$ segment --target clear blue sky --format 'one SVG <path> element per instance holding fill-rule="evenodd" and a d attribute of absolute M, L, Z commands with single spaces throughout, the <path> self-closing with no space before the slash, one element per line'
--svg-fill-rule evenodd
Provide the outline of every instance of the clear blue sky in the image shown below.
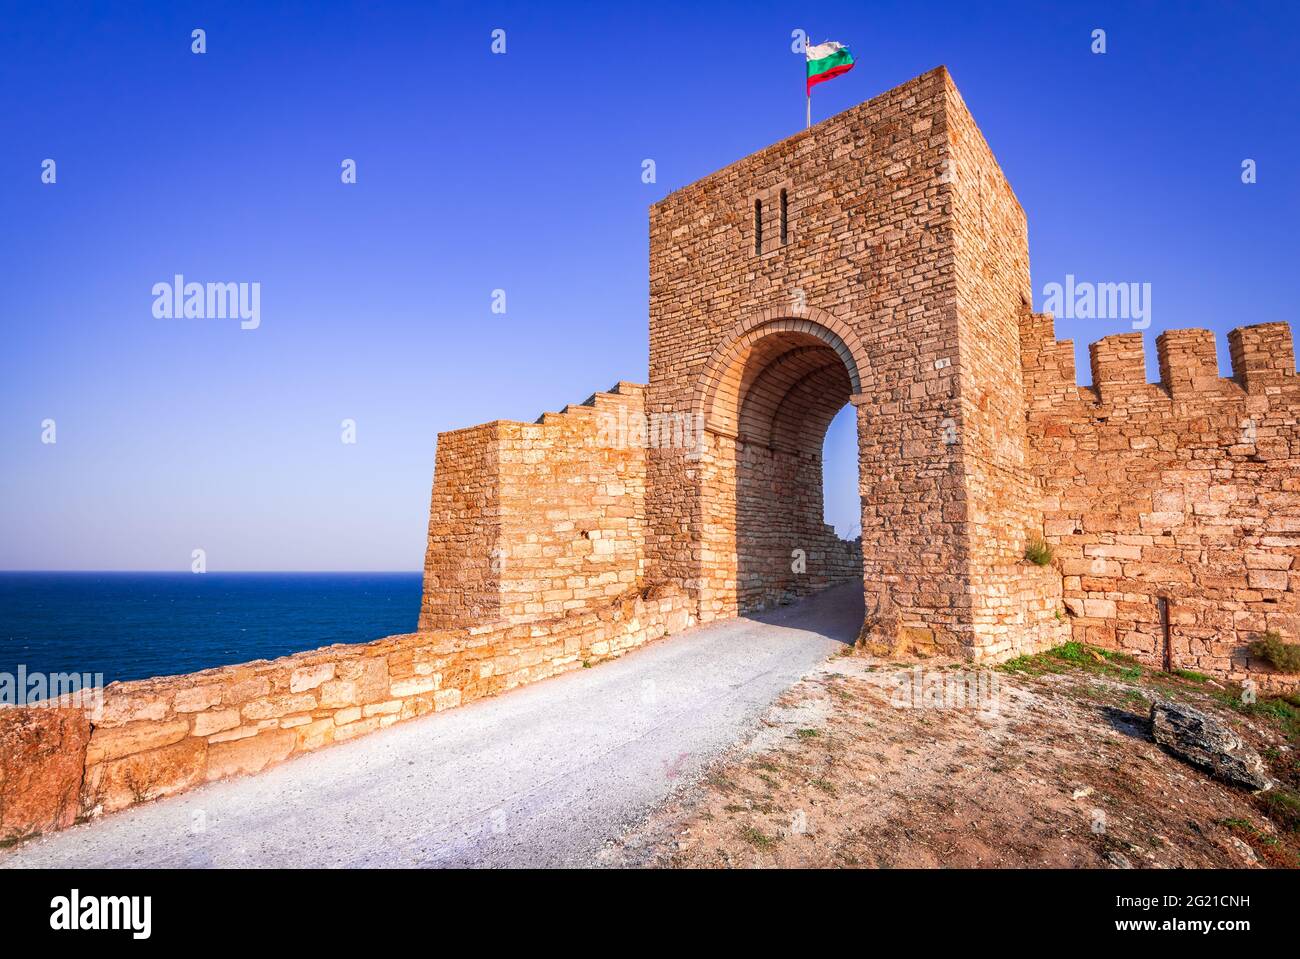
<path fill-rule="evenodd" d="M 669 192 L 799 129 L 803 121 L 802 60 L 789 49 L 793 28 L 851 45 L 858 66 L 815 92 L 814 119 L 826 117 L 942 63 L 949 67 L 1029 215 L 1035 291 L 1070 272 L 1083 279 L 1152 283 L 1153 328 L 1210 326 L 1220 334 L 1241 323 L 1300 319 L 1296 224 L 1300 219 L 1300 15 L 1295 4 L 665 3 L 642 4 L 96 4 L 91 7 L 5 3 L 0 23 L 0 324 L 0 569 L 188 569 L 192 548 L 206 549 L 210 569 L 416 569 L 421 565 L 436 432 L 498 418 L 530 419 L 616 382 L 647 378 L 647 206 Z M 261 282 L 261 328 L 242 332 L 236 320 L 156 320 L 150 288 L 179 272 L 194 280 Z M 843 529 L 856 525 L 851 432 L 840 421 L 828 439 L 828 518 Z M 1087 377 L 1085 342 L 1129 328 L 1123 321 L 1075 321 L 1057 329 L 1080 344 L 1080 375 Z M 342 159 L 357 160 L 358 184 L 340 184 Z M 190 53 L 192 28 L 207 29 L 207 54 Z M 1256 159 L 1259 183 L 1240 183 L 1240 162 Z M 1090 31 L 1106 29 L 1108 53 L 1090 53 Z M 489 52 L 492 29 L 506 29 L 507 54 Z M 357 421 L 357 444 L 340 443 L 342 419 Z M 43 159 L 57 160 L 57 184 L 40 183 Z M 656 160 L 658 183 L 641 183 L 642 159 Z M 40 443 L 44 419 L 57 421 L 57 444 Z M 507 290 L 507 314 L 490 312 L 496 288 Z"/>

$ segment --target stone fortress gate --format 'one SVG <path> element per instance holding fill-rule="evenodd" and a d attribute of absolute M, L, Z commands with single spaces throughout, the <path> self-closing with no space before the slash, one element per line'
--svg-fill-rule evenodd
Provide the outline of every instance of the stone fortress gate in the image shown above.
<path fill-rule="evenodd" d="M 936 651 L 989 662 L 1074 639 L 1129 652 L 1150 663 L 1276 686 L 1294 684 L 1247 649 L 1265 631 L 1296 641 L 1300 538 L 1300 389 L 1289 328 L 1280 323 L 1245 326 L 1228 333 L 1232 377 L 1222 378 L 1212 332 L 1169 329 L 1155 340 L 1160 382 L 1148 383 L 1142 334 L 1118 333 L 1091 345 L 1092 386 L 1076 385 L 1073 343 L 1055 341 L 1051 316 L 1032 312 L 1025 216 L 946 70 L 939 68 L 681 189 L 653 206 L 650 215 L 650 384 L 622 384 L 532 423 L 495 422 L 438 436 L 421 615 L 418 632 L 182 675 L 108 685 L 100 703 L 0 711 L 0 841 L 20 838 L 232 775 L 257 772 L 297 755 L 597 662 L 664 635 L 860 578 L 866 599 L 863 638 L 875 648 L 910 657 Z M 862 542 L 841 542 L 822 520 L 821 448 L 828 422 L 847 403 L 857 410 Z M 1056 549 L 1051 566 L 1028 563 L 1025 543 L 1039 536 Z"/>
<path fill-rule="evenodd" d="M 1253 636 L 1271 629 L 1296 638 L 1295 558 L 1300 552 L 1300 396 L 1289 329 L 1282 323 L 1247 326 L 1230 333 L 1233 378 L 1220 379 L 1212 332 L 1172 330 L 1157 338 L 1161 383 L 1147 383 L 1141 333 L 1110 335 L 1092 346 L 1093 386 L 1076 386 L 1072 343 L 1054 341 L 1051 316 L 1032 313 L 1026 216 L 946 69 L 939 68 L 668 195 L 650 210 L 650 384 L 624 384 L 531 424 L 496 422 L 439 436 L 420 628 L 471 629 L 482 623 L 542 624 L 638 596 L 677 596 L 689 623 L 735 616 L 861 576 L 866 604 L 863 638 L 881 648 L 994 660 L 1076 639 L 1225 676 L 1269 671 L 1244 652 Z M 842 542 L 822 520 L 821 449 L 827 425 L 846 403 L 857 410 L 862 543 Z M 1042 568 L 1025 560 L 1026 542 L 1036 537 L 1056 547 L 1053 564 Z"/>

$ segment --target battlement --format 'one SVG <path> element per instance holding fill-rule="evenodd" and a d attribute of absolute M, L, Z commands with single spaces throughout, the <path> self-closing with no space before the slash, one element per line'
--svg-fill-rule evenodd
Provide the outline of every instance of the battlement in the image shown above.
<path fill-rule="evenodd" d="M 1053 315 L 1026 311 L 1022 317 L 1021 337 L 1027 405 L 1030 414 L 1080 402 L 1118 409 L 1136 408 L 1158 403 L 1191 403 L 1260 394 L 1296 393 L 1296 405 L 1300 408 L 1300 381 L 1297 377 L 1292 333 L 1287 323 L 1266 323 L 1234 328 L 1228 335 L 1233 374 L 1227 378 L 1219 376 L 1218 352 L 1213 332 L 1205 329 L 1167 330 L 1155 339 L 1160 380 L 1152 384 L 1147 378 L 1144 336 L 1139 332 L 1108 335 L 1089 345 L 1092 386 L 1077 385 L 1073 340 L 1055 340 Z"/>
<path fill-rule="evenodd" d="M 1270 684 L 1288 682 L 1249 654 L 1250 642 L 1266 631 L 1295 636 L 1300 560 L 1300 505 L 1295 496 L 1300 458 L 1300 385 L 1290 327 L 1282 322 L 1237 327 L 1228 334 L 1232 376 L 1221 377 L 1214 333 L 1204 329 L 1168 330 L 1156 337 L 1159 382 L 1147 382 L 1144 337 L 1137 332 L 1107 336 L 1089 346 L 1092 386 L 1076 385 L 1073 342 L 1055 340 L 1053 316 L 1023 311 L 1021 327 L 1029 462 L 1043 489 L 1044 537 L 1056 547 L 1064 598 L 1075 639 L 1128 652 L 1145 660 Z"/>
<path fill-rule="evenodd" d="M 1284 383 L 1289 379 L 1294 380 L 1296 373 L 1293 339 L 1289 326 L 1284 323 L 1269 323 L 1237 328 L 1228 333 L 1232 366 L 1235 376 L 1250 393 L 1259 392 Z"/>

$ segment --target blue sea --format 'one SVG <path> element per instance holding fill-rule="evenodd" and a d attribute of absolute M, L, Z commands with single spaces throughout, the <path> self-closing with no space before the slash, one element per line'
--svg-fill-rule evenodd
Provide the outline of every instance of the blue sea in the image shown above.
<path fill-rule="evenodd" d="M 29 673 L 103 673 L 104 683 L 188 672 L 257 659 L 269 659 L 334 643 L 360 643 L 416 629 L 421 595 L 421 573 L 168 573 L 0 572 L 0 672 L 16 673 L 20 664 Z"/>

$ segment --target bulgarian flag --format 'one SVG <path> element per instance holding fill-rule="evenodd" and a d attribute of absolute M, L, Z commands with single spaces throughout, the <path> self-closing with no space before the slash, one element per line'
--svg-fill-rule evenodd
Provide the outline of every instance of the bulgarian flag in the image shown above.
<path fill-rule="evenodd" d="M 837 42 L 829 41 L 818 45 L 806 47 L 807 86 L 806 91 L 809 97 L 814 85 L 828 80 L 847 72 L 853 67 L 854 60 L 849 48 Z"/>

